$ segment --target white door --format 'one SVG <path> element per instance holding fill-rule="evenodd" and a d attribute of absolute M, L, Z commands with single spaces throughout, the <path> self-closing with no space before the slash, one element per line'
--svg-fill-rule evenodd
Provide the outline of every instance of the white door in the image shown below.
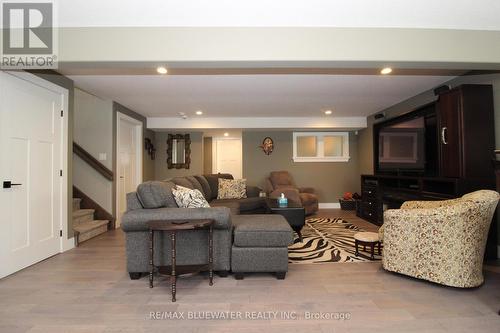
<path fill-rule="evenodd" d="M 240 138 L 214 138 L 213 157 L 213 173 L 228 173 L 232 174 L 235 179 L 242 179 L 242 142 Z"/>
<path fill-rule="evenodd" d="M 61 113 L 63 105 L 62 95 L 4 72 L 0 72 L 0 210 L 0 278 L 13 273 L 19 270 L 58 253 L 60 249 L 60 238 L 59 234 L 62 223 L 62 178 L 59 171 L 63 169 L 62 139 L 63 123 Z M 12 182 L 12 187 L 5 183 Z"/>
<path fill-rule="evenodd" d="M 119 227 L 121 223 L 121 218 L 126 209 L 126 194 L 135 191 L 137 187 L 142 181 L 142 123 L 137 121 L 122 114 L 118 114 L 117 121 L 117 134 L 118 138 L 117 147 L 117 170 L 118 174 L 117 199 L 117 216 L 116 227 Z"/>

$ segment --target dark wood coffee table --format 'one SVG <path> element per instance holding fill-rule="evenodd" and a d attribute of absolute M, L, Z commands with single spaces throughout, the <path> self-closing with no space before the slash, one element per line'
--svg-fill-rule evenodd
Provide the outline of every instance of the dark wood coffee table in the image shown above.
<path fill-rule="evenodd" d="M 282 207 L 278 205 L 277 199 L 269 198 L 266 201 L 267 208 L 270 213 L 282 215 L 288 222 L 292 228 L 297 234 L 299 237 L 299 241 L 302 242 L 302 236 L 301 231 L 305 223 L 305 210 L 303 206 L 299 203 L 294 202 L 289 200 L 287 206 Z"/>
<path fill-rule="evenodd" d="M 214 220 L 210 219 L 192 219 L 188 220 L 170 220 L 166 221 L 160 220 L 146 222 L 150 231 L 150 262 L 149 285 L 153 289 L 153 277 L 155 269 L 161 274 L 170 276 L 172 295 L 172 302 L 176 302 L 176 284 L 177 276 L 185 274 L 195 273 L 206 270 L 209 270 L 209 285 L 213 286 L 213 228 Z M 176 265 L 176 233 L 181 231 L 192 230 L 208 230 L 209 231 L 208 238 L 208 263 L 203 265 Z M 169 232 L 171 241 L 171 266 L 155 266 L 153 261 L 154 251 L 154 233 L 157 232 Z"/>

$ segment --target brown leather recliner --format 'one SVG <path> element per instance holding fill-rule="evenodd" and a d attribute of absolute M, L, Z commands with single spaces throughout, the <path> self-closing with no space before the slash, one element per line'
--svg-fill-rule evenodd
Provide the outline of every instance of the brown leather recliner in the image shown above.
<path fill-rule="evenodd" d="M 310 187 L 297 187 L 292 177 L 288 171 L 274 171 L 270 173 L 270 177 L 266 179 L 268 188 L 269 196 L 275 198 L 279 197 L 281 193 L 284 193 L 286 197 L 290 200 L 301 203 L 305 210 L 306 215 L 310 215 L 316 213 L 318 210 L 318 197 L 315 193 L 314 189 Z"/>

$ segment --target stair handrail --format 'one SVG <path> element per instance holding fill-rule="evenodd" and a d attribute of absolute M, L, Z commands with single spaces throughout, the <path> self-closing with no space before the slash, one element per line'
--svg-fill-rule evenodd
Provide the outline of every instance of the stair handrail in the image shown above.
<path fill-rule="evenodd" d="M 113 171 L 109 169 L 78 144 L 73 141 L 73 152 L 95 170 L 104 177 L 112 182 L 114 180 L 114 176 Z"/>

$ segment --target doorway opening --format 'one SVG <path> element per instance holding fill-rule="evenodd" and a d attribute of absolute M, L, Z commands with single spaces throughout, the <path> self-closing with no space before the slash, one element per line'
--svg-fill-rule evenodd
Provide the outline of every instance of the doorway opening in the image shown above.
<path fill-rule="evenodd" d="M 142 159 L 143 161 L 142 152 L 143 123 L 122 113 L 117 112 L 116 122 L 116 157 L 115 155 L 116 164 L 116 229 L 121 225 L 121 219 L 123 214 L 126 210 L 126 194 L 135 191 L 137 187 L 142 181 Z"/>
<path fill-rule="evenodd" d="M 231 173 L 235 179 L 241 179 L 243 176 L 242 149 L 242 140 L 241 136 L 224 136 L 220 137 L 212 137 L 212 173 Z"/>

